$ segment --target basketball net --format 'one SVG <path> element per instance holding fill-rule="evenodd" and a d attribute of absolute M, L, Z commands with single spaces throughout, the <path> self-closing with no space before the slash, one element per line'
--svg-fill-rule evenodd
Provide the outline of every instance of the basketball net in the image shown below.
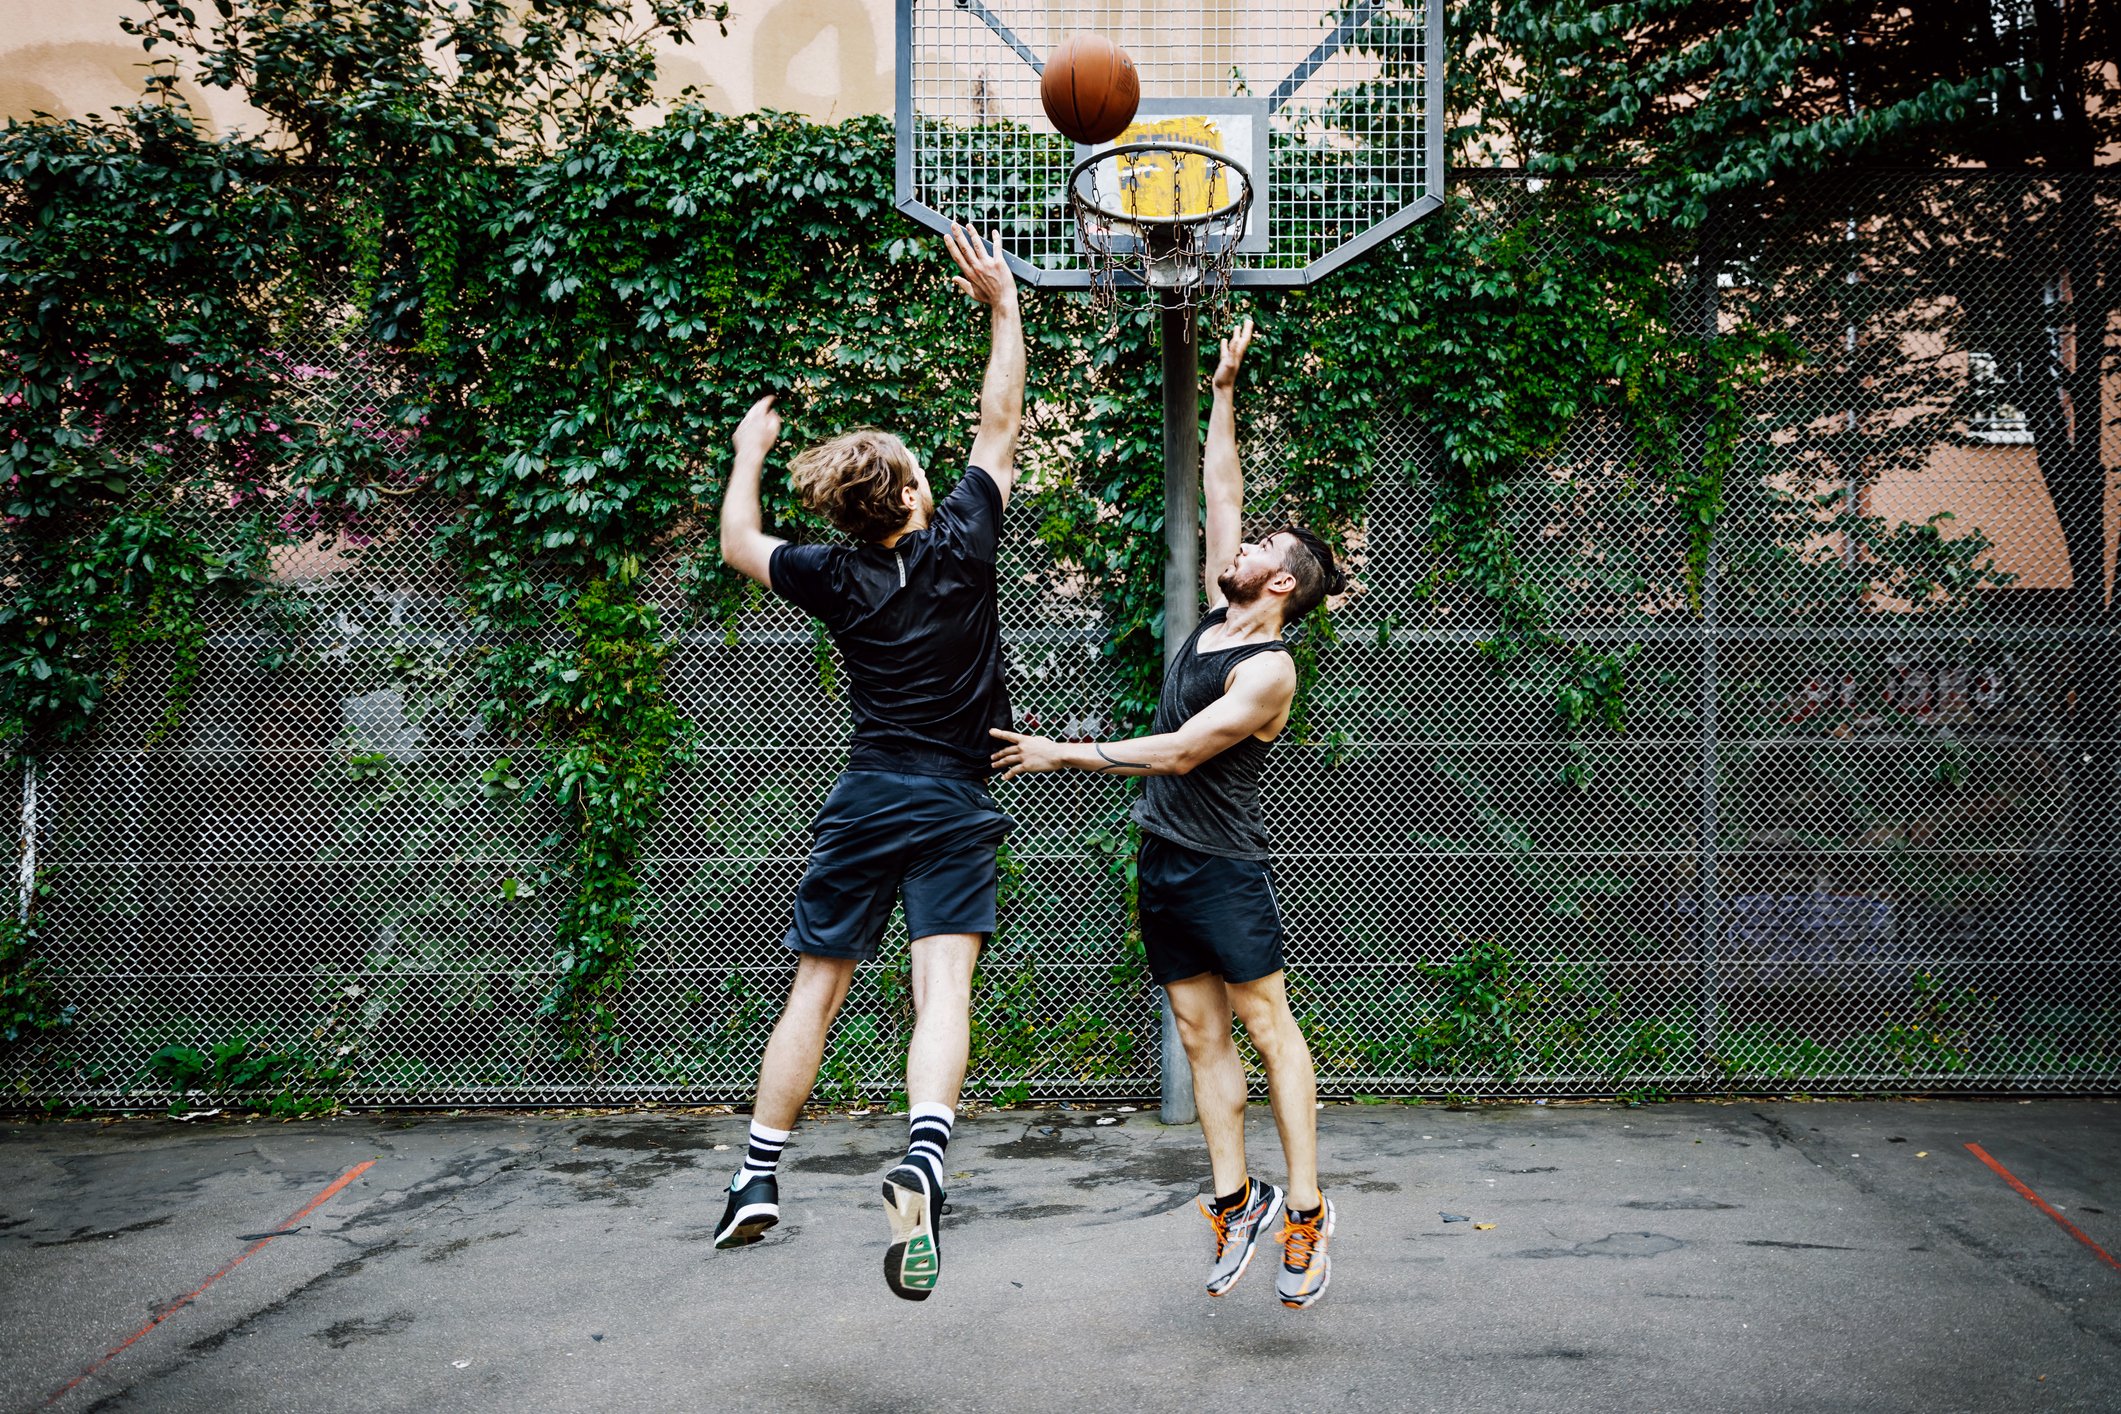
<path fill-rule="evenodd" d="M 1211 317 L 1219 315 L 1228 298 L 1235 255 L 1246 228 L 1253 197 L 1251 178 L 1242 165 L 1211 147 L 1168 140 L 1149 140 L 1122 145 L 1080 161 L 1069 181 L 1069 202 L 1081 245 L 1091 260 L 1093 297 L 1100 310 L 1113 308 L 1122 277 L 1155 293 L 1164 308 L 1212 307 Z"/>

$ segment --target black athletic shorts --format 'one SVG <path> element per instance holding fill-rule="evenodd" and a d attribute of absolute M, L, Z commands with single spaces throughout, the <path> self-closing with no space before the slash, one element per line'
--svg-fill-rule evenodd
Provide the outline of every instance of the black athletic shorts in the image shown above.
<path fill-rule="evenodd" d="M 783 945 L 801 954 L 865 960 L 875 956 L 895 901 L 902 892 L 910 938 L 942 934 L 992 934 L 996 925 L 997 847 L 1015 822 L 1000 811 L 981 781 L 867 770 L 842 772 L 813 823 L 813 847 Z"/>
<path fill-rule="evenodd" d="M 1138 858 L 1138 909 L 1149 969 L 1159 986 L 1210 973 L 1235 983 L 1256 981 L 1283 969 L 1283 930 L 1269 862 L 1205 854 L 1144 830 Z"/>

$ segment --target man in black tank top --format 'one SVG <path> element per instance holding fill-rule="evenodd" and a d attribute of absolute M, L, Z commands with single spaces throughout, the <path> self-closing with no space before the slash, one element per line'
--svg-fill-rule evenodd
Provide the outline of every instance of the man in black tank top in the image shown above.
<path fill-rule="evenodd" d="M 1143 834 L 1138 866 L 1140 924 L 1151 973 L 1166 991 L 1194 1072 L 1195 1097 L 1219 1196 L 1206 1212 L 1217 1242 L 1207 1290 L 1218 1297 L 1235 1285 L 1276 1213 L 1284 1213 L 1277 1291 L 1287 1307 L 1306 1308 L 1326 1290 L 1334 1209 L 1317 1186 L 1315 1080 L 1309 1049 L 1290 1010 L 1284 985 L 1282 928 L 1259 801 L 1259 778 L 1268 748 L 1287 721 L 1298 679 L 1281 632 L 1346 585 L 1327 546 L 1308 530 L 1288 526 L 1258 541 L 1241 541 L 1243 486 L 1233 407 L 1236 376 L 1253 331 L 1249 319 L 1222 347 L 1203 469 L 1208 613 L 1168 668 L 1150 735 L 1116 743 L 1067 744 L 997 729 L 993 764 L 1007 776 L 1069 768 L 1147 778 L 1133 815 Z M 1249 1177 L 1244 1149 L 1245 1074 L 1232 1038 L 1233 1012 L 1263 1060 L 1288 1170 L 1288 1191 Z"/>
<path fill-rule="evenodd" d="M 991 313 L 991 347 L 969 467 L 939 505 L 918 462 L 896 436 L 869 428 L 847 433 L 796 456 L 789 470 L 798 494 L 854 543 L 795 545 L 764 533 L 758 493 L 761 468 L 780 431 L 770 396 L 754 405 L 739 428 L 720 532 L 724 562 L 823 621 L 841 655 L 852 720 L 848 761 L 812 826 L 813 847 L 783 944 L 799 955 L 794 982 L 763 1056 L 747 1154 L 730 1187 L 715 1247 L 748 1246 L 778 1221 L 777 1161 L 819 1071 L 826 1039 L 860 961 L 874 956 L 894 903 L 903 899 L 911 940 L 911 987 L 916 1013 L 906 1078 L 910 1126 L 907 1157 L 883 1177 L 890 1234 L 885 1266 L 890 1290 L 908 1300 L 926 1299 L 938 1281 L 943 1162 L 968 1057 L 970 987 L 980 947 L 995 925 L 998 844 L 1012 825 L 986 791 L 991 727 L 1011 722 L 998 624 L 995 560 L 1021 420 L 1025 354 L 1015 283 L 997 242 L 955 227 L 944 241 L 960 272 L 955 285 Z"/>

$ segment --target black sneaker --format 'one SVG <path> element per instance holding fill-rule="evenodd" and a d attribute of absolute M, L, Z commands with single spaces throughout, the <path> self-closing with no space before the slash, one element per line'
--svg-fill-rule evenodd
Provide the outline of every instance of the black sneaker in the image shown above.
<path fill-rule="evenodd" d="M 732 1179 L 724 1215 L 714 1235 L 714 1246 L 719 1249 L 734 1248 L 754 1244 L 779 1221 L 777 1181 L 774 1175 L 759 1175 L 738 1187 Z"/>
<path fill-rule="evenodd" d="M 904 1162 L 886 1174 L 881 1188 L 891 1229 L 891 1242 L 885 1257 L 885 1280 L 894 1294 L 906 1300 L 925 1301 L 937 1285 L 940 1269 L 938 1233 L 943 1195 L 923 1166 Z"/>

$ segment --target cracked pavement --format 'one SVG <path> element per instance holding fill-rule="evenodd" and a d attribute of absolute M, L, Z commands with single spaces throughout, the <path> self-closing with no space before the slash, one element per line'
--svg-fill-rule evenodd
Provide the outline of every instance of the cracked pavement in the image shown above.
<path fill-rule="evenodd" d="M 1332 1293 L 1306 1313 L 1279 1308 L 1266 1261 L 1220 1302 L 1204 1296 L 1206 1226 L 1190 1208 L 1206 1172 L 1197 1132 L 1109 1105 L 974 1113 L 957 1128 L 939 1293 L 915 1306 L 885 1292 L 877 1179 L 904 1147 L 902 1116 L 806 1120 L 782 1164 L 783 1224 L 756 1248 L 717 1254 L 709 1241 L 745 1133 L 743 1116 L 694 1113 L 362 1115 L 315 1122 L 17 1122 L 0 1128 L 0 1409 L 35 1409 L 94 1364 L 52 1407 L 71 1410 L 683 1409 L 1026 1410 L 1253 1408 L 1470 1411 L 2101 1410 L 2121 1409 L 2121 1274 L 1967 1151 L 1976 1142 L 2098 1246 L 2121 1257 L 2121 1103 L 1959 1101 L 1453 1107 L 1331 1104 L 1320 1114 L 1323 1177 L 1339 1212 Z M 1271 1117 L 1256 1105 L 1248 1121 L 1257 1172 L 1280 1178 Z M 289 1224 L 329 1183 L 365 1163 L 345 1189 Z M 168 1313 L 114 1358 L 105 1353 Z"/>

